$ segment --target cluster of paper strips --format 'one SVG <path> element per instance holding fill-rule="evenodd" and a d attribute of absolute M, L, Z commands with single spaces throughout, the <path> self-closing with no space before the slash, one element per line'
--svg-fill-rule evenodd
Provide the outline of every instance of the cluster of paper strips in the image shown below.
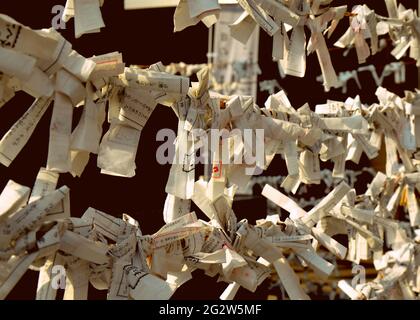
<path fill-rule="evenodd" d="M 273 38 L 273 60 L 278 62 L 285 74 L 300 77 L 305 75 L 307 54 L 316 52 L 321 69 L 325 88 L 339 87 L 340 83 L 334 70 L 324 36 L 325 32 L 330 37 L 336 28 L 340 20 L 349 15 L 350 26 L 347 32 L 339 39 L 335 45 L 342 48 L 355 47 L 357 52 L 359 63 L 364 63 L 369 56 L 377 53 L 379 45 L 378 36 L 386 34 L 390 35 L 395 47 L 392 53 L 398 60 L 404 56 L 410 47 L 410 57 L 415 59 L 419 64 L 420 59 L 418 47 L 419 36 L 418 32 L 419 18 L 412 9 L 407 10 L 400 4 L 397 8 L 396 0 L 386 0 L 389 17 L 383 17 L 376 14 L 365 5 L 356 6 L 352 12 L 347 12 L 347 6 L 331 7 L 331 1 L 286 1 L 264 0 L 238 0 L 238 4 L 244 9 L 244 13 L 232 26 L 231 31 L 233 37 L 242 42 L 246 42 L 250 31 L 258 25 Z M 304 28 L 306 27 L 310 30 L 311 36 L 307 44 Z M 370 48 L 365 40 L 370 38 Z M 292 30 L 290 36 L 287 34 Z"/>
<path fill-rule="evenodd" d="M 58 174 L 41 168 L 32 191 L 10 180 L 0 196 L 0 297 L 4 299 L 28 269 L 40 271 L 36 299 L 55 299 L 57 288 L 53 286 L 55 266 L 63 266 L 66 271 L 65 299 L 86 299 L 89 282 L 98 290 L 107 290 L 109 299 L 168 299 L 182 284 L 191 279 L 193 270 L 202 269 L 207 275 L 229 283 L 220 299 L 233 299 L 240 286 L 253 292 L 261 282 L 276 272 L 290 299 L 308 299 L 285 256 L 293 252 L 303 264 L 326 276 L 333 272 L 334 265 L 317 254 L 316 250 L 321 245 L 339 258 L 357 262 L 373 257 L 375 266 L 379 273 L 376 279 L 354 288 L 344 281 L 339 281 L 339 287 L 353 299 L 374 299 L 397 298 L 414 299 L 418 296 L 420 280 L 419 253 L 420 232 L 412 227 L 420 224 L 418 204 L 414 194 L 414 186 L 419 183 L 420 172 L 389 178 L 379 172 L 365 193 L 358 196 L 347 184 L 342 183 L 307 213 L 285 195 L 267 184 L 262 194 L 290 213 L 290 218 L 280 222 L 278 214 L 259 220 L 254 227 L 245 220 L 237 221 L 231 206 L 234 195 L 228 191 L 213 201 L 202 196 L 200 208 L 206 207 L 215 214 L 209 221 L 199 220 L 193 211 L 169 222 L 153 235 L 142 235 L 138 222 L 126 214 L 120 219 L 89 207 L 81 218 L 70 217 L 69 189 L 65 186 L 56 189 Z M 400 204 L 408 206 L 410 223 L 396 218 L 395 212 Z M 334 234 L 347 234 L 349 238 L 348 249 L 333 239 Z M 390 249 L 383 251 L 384 246 Z"/>
<path fill-rule="evenodd" d="M 197 73 L 198 82 L 190 82 L 189 77 L 173 75 L 159 62 L 145 69 L 125 66 L 121 54 L 116 52 L 86 59 L 71 49 L 71 44 L 53 30 L 32 30 L 6 16 L 0 15 L 0 34 L 7 35 L 0 43 L 0 99 L 3 104 L 11 99 L 15 91 L 22 90 L 37 98 L 34 103 L 0 140 L 0 163 L 8 167 L 25 145 L 49 105 L 54 101 L 46 170 L 42 167 L 32 190 L 10 180 L 0 196 L 0 297 L 5 298 L 28 268 L 40 271 L 37 299 L 54 299 L 52 270 L 56 266 L 65 266 L 67 281 L 65 299 L 86 299 L 89 282 L 98 290 L 108 290 L 108 299 L 167 299 L 184 283 L 192 278 L 192 272 L 198 269 L 229 284 L 220 298 L 232 300 L 240 287 L 254 292 L 265 279 L 276 272 L 290 299 L 310 299 L 286 257 L 293 254 L 301 265 L 312 269 L 324 276 L 331 275 L 335 266 L 319 254 L 324 249 L 338 258 L 356 262 L 373 259 L 378 275 L 376 279 L 353 288 L 346 282 L 339 282 L 340 288 L 353 299 L 418 298 L 420 291 L 420 210 L 418 196 L 420 189 L 420 92 L 407 92 L 403 99 L 381 87 L 377 91 L 378 103 L 369 106 L 361 103 L 359 97 L 317 105 L 313 112 L 307 103 L 296 110 L 282 91 L 270 96 L 262 109 L 248 96 L 223 96 L 210 90 L 210 71 L 206 66 Z M 91 208 L 80 218 L 71 217 L 69 191 L 66 185 L 56 189 L 58 174 L 67 172 L 81 176 L 91 153 L 98 153 L 98 165 L 105 174 L 132 177 L 135 173 L 135 159 L 141 132 L 157 104 L 171 107 L 179 119 L 174 158 L 183 160 L 172 164 L 166 188 L 167 196 L 163 213 L 166 224 L 153 235 L 142 235 L 138 222 L 126 214 L 120 219 Z M 268 167 L 277 153 L 284 157 L 288 173 L 281 186 L 285 191 L 295 193 L 301 184 L 318 184 L 321 180 L 320 161 L 333 161 L 335 188 L 309 211 L 304 210 L 286 195 L 267 184 L 261 193 L 288 213 L 289 217 L 281 222 L 279 215 L 267 215 L 253 225 L 246 220 L 238 221 L 232 208 L 235 193 L 246 187 L 253 173 L 257 174 Z M 386 173 L 378 172 L 364 194 L 359 194 L 343 181 L 346 161 L 358 163 L 363 152 L 370 159 L 377 157 L 384 143 L 386 150 Z M 219 137 L 216 145 L 228 144 L 228 162 L 218 148 L 210 150 L 212 174 L 209 180 L 195 178 L 196 152 L 202 145 L 202 138 L 211 129 L 226 129 L 227 135 Z M 256 144 L 236 143 L 236 136 L 250 129 Z M 77 107 L 83 108 L 81 119 L 72 132 L 72 112 Z M 201 220 L 190 210 L 192 201 L 207 217 L 207 221 Z M 348 243 L 341 243 L 332 237 L 341 234 L 347 235 Z M 106 117 L 111 126 L 102 137 L 102 125 Z M 261 143 L 264 147 L 262 159 L 257 157 Z M 322 42 L 322 32 L 317 30 L 318 44 Z M 296 39 L 302 31 L 294 31 Z"/>
<path fill-rule="evenodd" d="M 350 80 L 353 79 L 360 90 L 362 87 L 358 77 L 359 73 L 364 72 L 370 72 L 375 83 L 378 87 L 382 85 L 385 78 L 394 75 L 394 84 L 400 84 L 405 83 L 406 79 L 406 66 L 404 62 L 399 61 L 397 62 L 393 62 L 388 64 L 383 68 L 380 77 L 378 74 L 375 65 L 369 65 L 360 67 L 356 70 L 347 71 L 341 72 L 338 75 L 340 85 L 338 86 L 342 87 L 342 93 L 347 93 L 347 85 Z M 317 77 L 317 81 L 323 82 L 322 75 Z"/>
<path fill-rule="evenodd" d="M 99 31 L 106 26 L 103 20 L 101 11 L 100 7 L 104 4 L 104 0 L 67 0 L 61 19 L 65 22 L 67 22 L 72 18 L 74 18 L 74 23 L 75 37 L 78 38 L 85 34 L 101 32 Z"/>
<path fill-rule="evenodd" d="M 209 46 L 208 51 L 209 63 L 211 67 L 212 83 L 212 89 L 222 94 L 229 95 L 237 94 L 240 95 L 248 95 L 256 97 L 258 85 L 257 76 L 262 73 L 258 65 L 260 28 L 254 28 L 245 44 L 236 40 L 231 36 L 230 25 L 238 19 L 243 10 L 238 6 L 224 6 L 215 25 L 209 32 Z"/>
<path fill-rule="evenodd" d="M 312 0 L 308 1 L 294 0 L 237 0 L 237 4 L 243 9 L 243 13 L 230 27 L 231 36 L 240 42 L 245 44 L 250 38 L 257 25 L 273 38 L 273 47 L 272 56 L 274 61 L 278 61 L 281 71 L 288 75 L 304 77 L 306 69 L 306 55 L 316 51 L 323 77 L 323 83 L 326 89 L 340 87 L 340 82 L 334 69 L 324 36 L 331 37 L 339 22 L 345 17 L 349 17 L 349 28 L 334 45 L 343 48 L 355 48 L 359 63 L 364 63 L 370 55 L 375 55 L 380 49 L 379 37 L 388 34 L 394 46 L 392 54 L 399 61 L 409 50 L 409 56 L 415 60 L 420 66 L 420 53 L 419 49 L 420 33 L 420 20 L 417 13 L 411 9 L 407 9 L 401 4 L 397 5 L 397 0 L 385 0 L 388 13 L 388 17 L 378 15 L 366 5 L 357 5 L 348 13 L 346 5 L 337 7 L 331 6 L 332 0 Z M 208 28 L 217 22 L 222 11 L 221 7 L 225 2 L 217 0 L 179 0 L 174 15 L 174 32 L 181 31 L 202 21 Z M 67 0 L 63 20 L 68 21 L 71 17 L 75 17 L 75 34 L 77 38 L 85 33 L 98 32 L 104 25 L 100 10 L 103 0 Z M 305 27 L 310 30 L 311 36 L 308 42 L 305 33 Z M 128 5 L 129 8 L 136 8 L 136 3 Z M 149 7 L 141 3 L 141 7 Z"/>

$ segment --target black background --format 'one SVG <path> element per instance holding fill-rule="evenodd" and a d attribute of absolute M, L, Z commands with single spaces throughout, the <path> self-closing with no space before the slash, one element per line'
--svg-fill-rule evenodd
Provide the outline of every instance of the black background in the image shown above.
<path fill-rule="evenodd" d="M 96 156 L 91 156 L 90 161 L 81 178 L 74 178 L 69 174 L 60 175 L 59 185 L 68 185 L 71 190 L 71 216 L 80 216 L 90 206 L 118 217 L 127 212 L 139 221 L 144 234 L 150 234 L 158 230 L 163 224 L 162 212 L 166 195 L 164 190 L 170 167 L 158 165 L 155 158 L 155 152 L 160 143 L 155 140 L 157 131 L 162 128 L 177 128 L 177 118 L 171 109 L 158 105 L 143 131 L 136 159 L 136 176 L 129 179 L 100 174 L 100 170 L 96 165 Z M 166 65 L 172 62 L 205 63 L 208 39 L 207 28 L 201 23 L 178 33 L 173 33 L 173 8 L 124 11 L 123 0 L 106 0 L 101 12 L 106 26 L 100 33 L 85 35 L 78 39 L 74 38 L 73 19 L 67 23 L 67 29 L 59 31 L 73 44 L 73 48 L 85 57 L 116 51 L 122 52 L 125 63 L 146 65 L 161 61 Z M 286 91 L 293 106 L 297 108 L 307 102 L 313 107 L 318 103 L 324 103 L 326 99 L 341 100 L 360 94 L 363 103 L 376 102 L 374 81 L 369 73 L 358 74 L 363 87 L 360 91 L 354 82 L 350 82 L 347 95 L 343 95 L 340 88 L 325 94 L 321 84 L 314 79 L 321 73 L 316 54 L 309 55 L 305 78 L 279 77 L 277 65 L 271 61 L 272 39 L 261 30 L 260 35 L 259 65 L 262 71 L 258 81 L 276 79 Z M 28 143 L 8 169 L 0 164 L 0 191 L 10 179 L 27 186 L 32 186 L 40 167 L 46 165 L 48 146 L 49 126 L 52 110 L 50 106 Z M 34 29 L 49 28 L 54 14 L 50 11 L 55 4 L 65 5 L 65 0 L 26 1 L 22 0 L 4 1 L 0 1 L 0 13 L 7 14 L 21 23 Z M 217 299 L 227 284 L 216 282 L 216 278 L 209 278 L 199 271 L 195 271 L 192 278 L 174 294 L 174 299 Z M 0 110 L 0 137 L 4 135 L 32 103 L 33 98 L 21 92 Z M 258 197 L 254 200 L 234 204 L 234 209 L 239 218 L 248 218 L 252 223 L 266 215 L 265 201 Z M 35 295 L 38 272 L 28 271 L 8 297 L 10 299 L 33 299 Z M 404 58 L 407 63 L 407 83 L 395 86 L 392 76 L 385 79 L 383 86 L 400 95 L 417 87 L 417 70 L 412 60 Z M 336 72 L 351 70 L 358 67 L 355 49 L 346 57 L 342 56 L 343 50 L 331 50 L 331 56 Z M 268 293 L 280 295 L 278 287 L 268 292 L 269 281 L 267 280 L 253 293 L 240 288 L 237 299 L 265 299 Z M 395 60 L 390 54 L 392 47 L 388 47 L 375 56 L 369 58 L 366 64 L 375 64 L 379 76 L 386 64 Z M 378 14 L 387 15 L 384 1 L 379 0 L 351 1 L 335 0 L 334 5 L 348 4 L 350 10 L 352 5 L 365 3 Z M 265 174 L 276 175 L 285 174 L 285 163 L 277 156 Z M 332 38 L 327 41 L 329 48 L 348 27 L 348 18 L 344 18 L 340 23 Z M 89 299 L 105 299 L 106 291 L 99 292 L 90 287 Z M 416 8 L 417 0 L 398 1 L 408 8 Z M 258 104 L 262 106 L 268 94 L 264 92 L 258 95 Z M 75 126 L 82 110 L 75 109 Z M 383 169 L 383 162 L 375 162 L 375 168 Z M 358 168 L 357 165 L 347 163 L 346 168 Z M 368 164 L 364 155 L 361 165 Z M 366 186 L 361 185 L 359 193 Z M 200 212 L 198 217 L 205 218 Z"/>

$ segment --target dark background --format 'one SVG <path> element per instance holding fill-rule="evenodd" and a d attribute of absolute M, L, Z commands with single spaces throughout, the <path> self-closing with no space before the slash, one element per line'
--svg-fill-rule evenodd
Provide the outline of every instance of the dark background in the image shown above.
<path fill-rule="evenodd" d="M 127 212 L 139 221 L 144 234 L 150 234 L 158 230 L 163 224 L 162 212 L 166 195 L 164 190 L 170 167 L 159 165 L 155 159 L 155 151 L 160 143 L 155 140 L 157 131 L 162 128 L 177 128 L 177 118 L 171 109 L 159 105 L 155 110 L 142 133 L 136 161 L 137 168 L 135 177 L 129 179 L 102 175 L 96 165 L 96 156 L 91 155 L 90 161 L 81 178 L 74 178 L 69 174 L 60 175 L 59 185 L 68 185 L 71 190 L 71 216 L 80 216 L 90 206 L 118 217 Z M 207 28 L 201 23 L 178 33 L 173 33 L 173 18 L 174 8 L 170 8 L 124 11 L 123 0 L 107 0 L 102 8 L 102 13 L 106 26 L 100 33 L 84 35 L 78 39 L 74 38 L 73 19 L 67 23 L 67 30 L 59 30 L 73 45 L 74 49 L 86 57 L 117 51 L 122 52 L 125 63 L 146 65 L 161 61 L 165 64 L 182 61 L 186 63 L 205 63 L 208 39 Z M 286 91 L 293 106 L 297 108 L 308 101 L 312 108 L 328 99 L 341 100 L 360 94 L 363 103 L 372 103 L 376 101 L 375 92 L 376 86 L 370 74 L 365 72 L 358 75 L 363 88 L 359 90 L 353 81 L 349 82 L 347 95 L 343 95 L 340 89 L 334 89 L 325 94 L 321 84 L 314 79 L 321 73 L 315 52 L 308 57 L 305 79 L 290 77 L 280 78 L 276 64 L 271 61 L 272 39 L 261 30 L 260 42 L 259 63 L 262 71 L 258 81 L 276 79 Z M 0 164 L 0 191 L 10 179 L 31 187 L 35 180 L 39 168 L 46 165 L 50 119 L 52 111 L 51 106 L 42 119 L 28 143 L 8 169 Z M 49 28 L 54 15 L 51 10 L 54 5 L 65 4 L 65 0 L 53 0 L 31 1 L 15 0 L 0 2 L 0 13 L 7 14 L 21 23 L 34 29 Z M 216 283 L 216 278 L 209 278 L 200 271 L 195 271 L 193 277 L 174 294 L 174 299 L 217 299 L 224 289 L 227 283 Z M 4 135 L 32 103 L 33 98 L 21 92 L 0 110 L 0 137 Z M 234 209 L 239 219 L 247 217 L 252 223 L 266 216 L 265 200 L 258 196 L 254 199 L 235 202 Z M 33 299 L 35 295 L 38 272 L 28 271 L 8 297 L 10 299 Z M 407 63 L 407 83 L 395 86 L 392 76 L 385 79 L 383 86 L 400 95 L 417 87 L 417 70 L 411 59 L 404 58 Z M 331 50 L 331 56 L 336 72 L 351 70 L 358 67 L 355 49 L 346 57 L 342 56 L 343 50 Z M 253 293 L 241 288 L 237 295 L 237 299 L 265 299 L 268 294 L 281 295 L 278 287 L 268 292 L 268 279 Z M 350 12 L 352 5 L 365 3 L 378 14 L 387 15 L 384 1 L 372 0 L 349 1 L 335 0 L 334 5 L 348 4 Z M 379 76 L 386 64 L 395 60 L 390 54 L 392 47 L 388 47 L 375 56 L 369 58 L 366 64 L 375 64 Z M 285 165 L 281 157 L 276 157 L 265 174 L 270 175 L 285 175 Z M 348 27 L 348 18 L 343 18 L 331 39 L 327 41 L 329 48 Z M 106 291 L 100 292 L 90 287 L 89 299 L 105 299 Z M 360 166 L 347 162 L 346 168 L 356 169 L 369 164 L 364 155 Z M 416 8 L 417 0 L 398 1 L 408 8 Z M 262 106 L 268 94 L 264 92 L 258 95 L 258 104 Z M 73 123 L 77 124 L 81 110 L 76 108 Z M 384 163 L 376 162 L 375 167 L 380 170 Z M 361 182 L 359 193 L 367 186 Z M 200 212 L 198 217 L 205 218 Z"/>

